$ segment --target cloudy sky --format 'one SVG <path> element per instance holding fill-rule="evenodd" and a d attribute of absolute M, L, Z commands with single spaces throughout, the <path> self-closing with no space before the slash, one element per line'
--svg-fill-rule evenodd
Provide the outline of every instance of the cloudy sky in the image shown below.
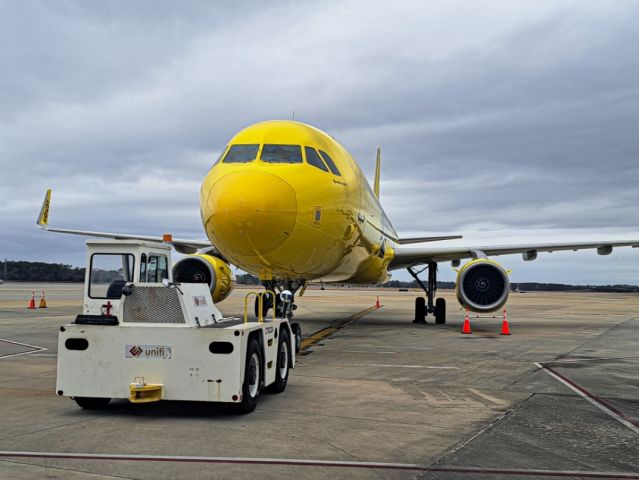
<path fill-rule="evenodd" d="M 382 202 L 399 232 L 405 235 L 463 233 L 468 244 L 639 238 L 639 1 L 546 1 L 332 2 L 12 1 L 0 2 L 0 258 L 38 260 L 84 265 L 83 239 L 39 231 L 34 223 L 46 187 L 54 188 L 51 223 L 59 226 L 147 234 L 170 232 L 179 237 L 203 238 L 198 206 L 199 184 L 224 145 L 237 130 L 259 120 L 292 117 L 325 130 L 344 143 L 371 178 L 377 144 L 383 148 Z M 537 261 L 523 263 L 519 256 L 503 257 L 515 281 L 639 284 L 639 249 L 618 249 L 605 258 L 593 252 L 541 254 Z M 449 266 L 443 266 L 441 279 L 453 279 Z"/>

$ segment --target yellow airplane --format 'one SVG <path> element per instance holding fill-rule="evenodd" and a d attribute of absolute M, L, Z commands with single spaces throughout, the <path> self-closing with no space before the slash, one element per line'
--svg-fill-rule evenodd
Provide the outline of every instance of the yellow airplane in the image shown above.
<path fill-rule="evenodd" d="M 538 253 L 564 250 L 597 249 L 598 254 L 607 255 L 617 246 L 639 247 L 639 240 L 488 246 L 406 248 L 407 244 L 433 242 L 462 237 L 458 235 L 409 238 L 400 238 L 380 204 L 380 152 L 378 148 L 374 185 L 372 189 L 356 162 L 345 148 L 332 137 L 317 128 L 294 121 L 265 121 L 247 127 L 232 137 L 204 179 L 200 193 L 201 219 L 209 241 L 172 239 L 175 250 L 189 255 L 174 265 L 174 280 L 178 282 L 202 281 L 209 284 L 216 303 L 226 298 L 236 283 L 230 264 L 258 276 L 268 290 L 289 292 L 291 302 L 280 302 L 275 297 L 266 308 L 274 307 L 283 315 L 290 315 L 294 296 L 300 289 L 300 297 L 309 281 L 375 284 L 387 281 L 391 270 L 407 269 L 423 289 L 426 296 L 417 298 L 415 304 L 415 323 L 425 323 L 427 314 L 432 314 L 436 323 L 445 323 L 446 304 L 444 298 L 436 298 L 438 263 L 450 261 L 456 269 L 464 259 L 470 260 L 458 270 L 456 285 L 457 299 L 462 306 L 476 312 L 492 312 L 504 306 L 509 293 L 508 271 L 490 257 L 521 252 L 524 261 L 534 260 Z M 50 194 L 48 190 L 37 224 L 45 230 L 99 237 L 162 241 L 159 237 L 53 228 L 48 225 Z M 427 281 L 422 281 L 418 275 L 427 270 Z"/>

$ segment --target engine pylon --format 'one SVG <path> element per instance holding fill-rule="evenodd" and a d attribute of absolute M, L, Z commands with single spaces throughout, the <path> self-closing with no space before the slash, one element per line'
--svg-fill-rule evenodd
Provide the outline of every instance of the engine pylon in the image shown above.
<path fill-rule="evenodd" d="M 500 335 L 511 335 L 511 333 L 509 327 L 506 308 L 504 308 L 503 313 L 503 320 Z"/>
<path fill-rule="evenodd" d="M 465 317 L 461 333 L 464 334 L 472 334 L 469 317 L 469 312 L 468 307 L 466 310 Z"/>

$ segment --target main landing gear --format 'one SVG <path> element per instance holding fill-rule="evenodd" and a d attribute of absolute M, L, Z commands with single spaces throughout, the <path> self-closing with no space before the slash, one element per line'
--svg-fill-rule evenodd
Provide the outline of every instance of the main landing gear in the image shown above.
<path fill-rule="evenodd" d="M 419 271 L 416 271 L 411 267 L 406 268 L 424 291 L 427 297 L 417 297 L 415 303 L 415 318 L 412 323 L 423 324 L 427 323 L 425 318 L 430 312 L 435 318 L 435 324 L 445 324 L 446 320 L 446 303 L 445 299 L 440 297 L 435 300 L 435 295 L 437 288 L 437 262 L 429 262 L 425 268 Z M 428 271 L 428 278 L 426 286 L 419 277 L 419 274 L 426 270 Z"/>

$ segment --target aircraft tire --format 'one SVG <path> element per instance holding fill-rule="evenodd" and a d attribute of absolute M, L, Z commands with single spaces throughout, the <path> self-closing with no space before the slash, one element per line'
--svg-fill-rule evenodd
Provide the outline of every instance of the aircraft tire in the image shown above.
<path fill-rule="evenodd" d="M 446 302 L 444 298 L 437 298 L 436 300 L 434 313 L 435 319 L 436 324 L 446 324 Z"/>
<path fill-rule="evenodd" d="M 267 293 L 265 296 L 263 303 L 263 318 L 266 318 L 268 313 L 269 309 L 272 308 L 272 303 L 271 295 Z M 258 318 L 259 306 L 259 297 L 255 297 L 254 308 L 254 313 L 256 318 Z"/>
<path fill-rule="evenodd" d="M 280 393 L 284 391 L 287 385 L 291 362 L 291 345 L 288 331 L 287 331 L 285 327 L 280 329 L 280 337 L 278 346 L 276 368 L 276 377 L 274 382 L 266 388 L 269 393 Z"/>
<path fill-rule="evenodd" d="M 426 306 L 426 302 L 424 297 L 417 297 L 415 300 L 415 317 L 412 323 L 423 324 L 427 323 L 425 318 L 427 313 Z"/>
<path fill-rule="evenodd" d="M 83 409 L 92 410 L 102 409 L 107 407 L 111 400 L 111 398 L 91 397 L 74 397 L 74 401 Z"/>

